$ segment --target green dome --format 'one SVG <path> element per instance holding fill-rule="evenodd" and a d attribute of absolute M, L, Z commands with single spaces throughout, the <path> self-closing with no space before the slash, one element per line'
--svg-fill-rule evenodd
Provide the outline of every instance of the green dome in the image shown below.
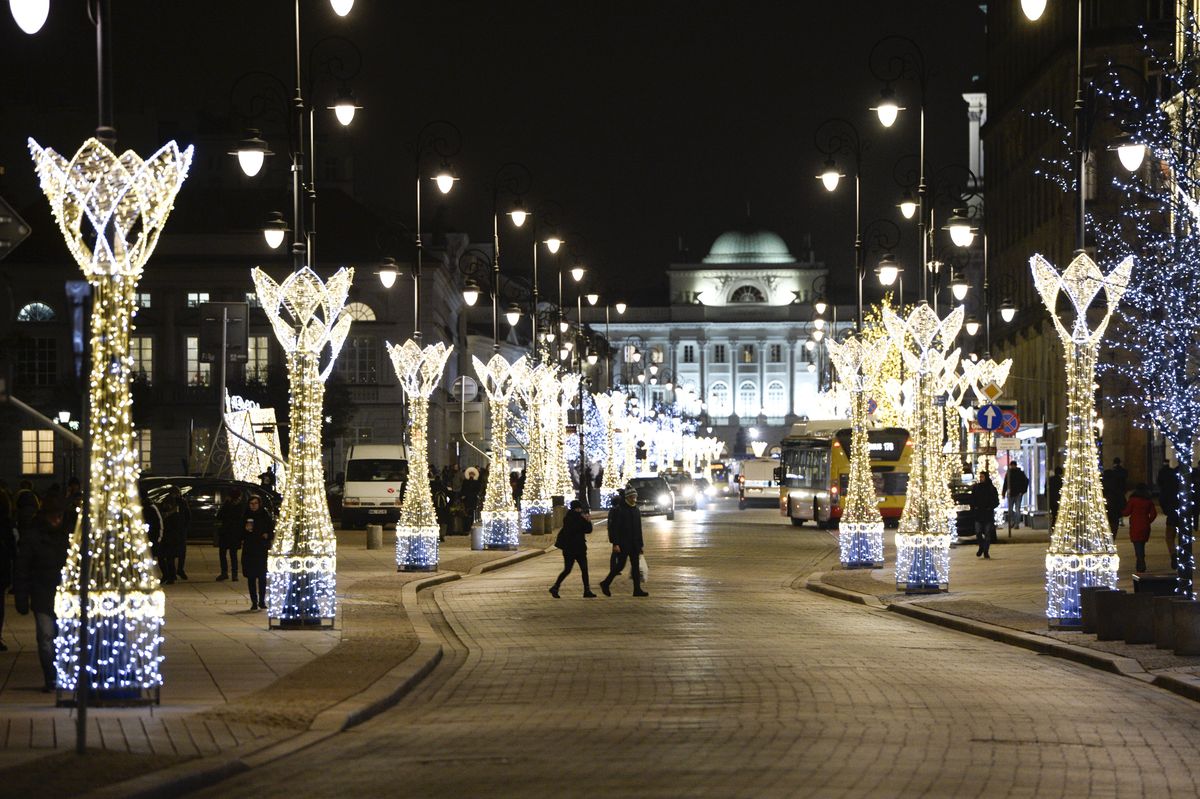
<path fill-rule="evenodd" d="M 783 239 L 773 232 L 758 230 L 760 231 L 731 231 L 721 234 L 714 242 L 707 256 L 702 259 L 704 264 L 770 264 L 793 263 L 795 260 Z"/>

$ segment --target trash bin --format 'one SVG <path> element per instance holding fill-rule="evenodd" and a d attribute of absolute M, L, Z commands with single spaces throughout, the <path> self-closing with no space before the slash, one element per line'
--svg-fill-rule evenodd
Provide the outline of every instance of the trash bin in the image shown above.
<path fill-rule="evenodd" d="M 382 525 L 372 525 L 367 525 L 366 546 L 368 550 L 382 549 L 383 545 L 383 529 Z"/>
<path fill-rule="evenodd" d="M 481 524 L 480 525 L 476 525 L 471 528 L 471 549 L 474 551 L 481 551 L 484 549 L 483 536 L 483 528 Z"/>

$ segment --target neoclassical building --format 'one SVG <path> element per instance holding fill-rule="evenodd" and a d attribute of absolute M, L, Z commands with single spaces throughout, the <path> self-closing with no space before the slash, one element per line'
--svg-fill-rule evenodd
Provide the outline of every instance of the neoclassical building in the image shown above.
<path fill-rule="evenodd" d="M 827 307 L 823 329 L 818 331 L 813 302 L 823 298 L 828 269 L 809 250 L 797 258 L 778 234 L 761 230 L 737 230 L 720 234 L 700 263 L 672 263 L 668 269 L 670 297 L 668 306 L 632 308 L 611 325 L 612 345 L 616 351 L 613 378 L 648 407 L 670 398 L 682 403 L 689 412 L 705 416 L 715 435 L 725 439 L 729 453 L 743 453 L 755 437 L 775 445 L 798 418 L 828 415 L 818 400 L 819 389 L 828 385 L 830 374 L 823 339 L 835 329 L 844 330 L 853 323 L 847 308 Z"/>

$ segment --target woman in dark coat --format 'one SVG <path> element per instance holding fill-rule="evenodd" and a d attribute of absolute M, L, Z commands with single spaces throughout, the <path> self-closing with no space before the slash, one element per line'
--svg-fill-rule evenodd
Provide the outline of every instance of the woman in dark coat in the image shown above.
<path fill-rule="evenodd" d="M 242 559 L 242 571 L 247 580 L 251 602 L 251 610 L 266 609 L 266 584 L 268 565 L 268 555 L 274 536 L 275 522 L 269 511 L 262 507 L 261 498 L 251 494 L 243 520 Z"/>
<path fill-rule="evenodd" d="M 995 510 L 999 503 L 999 497 L 988 472 L 984 470 L 980 474 L 978 482 L 972 486 L 971 497 L 971 507 L 975 525 L 977 544 L 977 550 L 976 557 L 990 558 L 990 549 Z"/>
<path fill-rule="evenodd" d="M 558 598 L 560 585 L 570 572 L 575 562 L 579 564 L 584 590 L 583 597 L 593 599 L 596 595 L 591 591 L 588 573 L 586 535 L 592 532 L 593 526 L 584 510 L 583 504 L 578 500 L 572 500 L 562 526 L 554 544 L 563 551 L 564 568 L 549 591 L 553 597 Z"/>
<path fill-rule="evenodd" d="M 162 519 L 162 529 L 158 551 L 159 563 L 163 578 L 162 583 L 167 585 L 174 584 L 179 573 L 178 568 L 181 553 L 186 545 L 187 521 L 182 497 L 171 491 L 163 499 L 158 506 Z"/>

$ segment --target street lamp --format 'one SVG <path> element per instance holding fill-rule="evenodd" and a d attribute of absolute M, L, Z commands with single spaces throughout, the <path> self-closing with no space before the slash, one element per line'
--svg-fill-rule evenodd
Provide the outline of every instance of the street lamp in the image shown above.
<path fill-rule="evenodd" d="M 956 272 L 952 277 L 949 286 L 953 296 L 958 302 L 963 302 L 968 294 L 969 286 L 962 272 Z"/>
<path fill-rule="evenodd" d="M 835 155 L 844 154 L 854 161 L 854 233 L 855 270 L 858 281 L 856 328 L 861 333 L 863 321 L 863 307 L 862 278 L 865 272 L 861 217 L 861 181 L 864 150 L 861 137 L 856 127 L 848 119 L 834 118 L 826 121 L 815 131 L 814 142 L 817 150 L 827 157 L 825 172 L 820 176 L 825 187 L 830 193 L 837 187 L 839 175 L 833 160 Z"/>
<path fill-rule="evenodd" d="M 274 211 L 270 213 L 269 220 L 263 225 L 263 234 L 267 245 L 272 249 L 278 249 L 282 244 L 288 231 L 287 225 L 283 218 L 283 213 L 278 211 Z"/>
<path fill-rule="evenodd" d="M 570 273 L 574 281 L 577 283 L 581 282 L 585 274 L 586 270 L 583 266 L 579 266 L 577 265 L 570 270 Z"/>
<path fill-rule="evenodd" d="M 980 322 L 975 316 L 968 316 L 964 323 L 964 327 L 968 335 L 972 337 L 976 335 L 980 327 Z"/>
<path fill-rule="evenodd" d="M 39 32 L 48 17 L 49 9 L 49 0 L 9 0 L 10 10 L 14 19 L 18 25 L 26 34 L 33 35 Z"/>
<path fill-rule="evenodd" d="M 889 84 L 881 90 L 881 95 L 877 105 L 868 109 L 875 111 L 881 124 L 886 128 L 892 127 L 897 120 L 899 111 L 906 110 L 902 107 L 898 106 L 895 100 L 893 91 Z"/>
<path fill-rule="evenodd" d="M 505 315 L 506 320 L 510 326 L 516 326 L 521 318 L 522 313 L 519 305 L 513 302 L 509 307 Z"/>
<path fill-rule="evenodd" d="M 827 303 L 823 297 L 819 297 L 818 299 L 814 301 L 814 309 L 818 315 L 823 315 L 828 307 Z"/>
<path fill-rule="evenodd" d="M 838 171 L 835 161 L 831 158 L 826 160 L 824 170 L 816 177 L 821 180 L 824 187 L 827 191 L 832 192 L 837 189 L 840 179 L 843 175 Z"/>
<path fill-rule="evenodd" d="M 564 243 L 562 239 L 556 237 L 552 237 L 545 240 L 546 245 L 551 254 L 557 254 L 562 244 Z"/>
<path fill-rule="evenodd" d="M 334 105 L 326 108 L 333 110 L 338 121 L 343 126 L 349 126 L 352 122 L 355 116 L 357 110 L 363 107 L 358 105 L 352 92 L 347 88 L 343 87 L 339 92 Z"/>
<path fill-rule="evenodd" d="M 1045 10 L 1047 5 L 1047 0 L 1021 0 L 1021 7 L 1026 17 L 1031 21 L 1036 21 L 1041 17 Z"/>
<path fill-rule="evenodd" d="M 472 307 L 476 305 L 481 292 L 480 286 L 473 279 L 469 278 L 464 282 L 463 295 L 464 299 L 467 305 Z"/>
<path fill-rule="evenodd" d="M 1130 173 L 1136 172 L 1142 165 L 1146 152 L 1145 145 L 1137 142 L 1127 133 L 1119 138 L 1110 145 L 1109 150 L 1115 150 L 1123 167 Z"/>
<path fill-rule="evenodd" d="M 915 216 L 917 209 L 917 203 L 910 191 L 906 190 L 898 206 L 902 214 L 905 219 L 911 219 Z"/>
<path fill-rule="evenodd" d="M 619 315 L 623 315 L 627 308 L 627 304 L 624 302 L 617 302 L 613 306 Z"/>
<path fill-rule="evenodd" d="M 354 0 L 330 0 L 332 8 L 339 17 L 346 17 L 350 12 L 354 4 Z"/>
<path fill-rule="evenodd" d="M 383 287 L 389 289 L 393 286 L 398 276 L 398 268 L 393 257 L 386 257 L 381 264 L 377 274 Z"/>
<path fill-rule="evenodd" d="M 943 229 L 948 231 L 954 244 L 961 248 L 970 247 L 974 240 L 976 231 L 972 226 L 967 216 L 968 210 L 964 208 L 956 208 Z"/>
<path fill-rule="evenodd" d="M 1012 322 L 1015 317 L 1017 309 L 1010 299 L 1004 299 L 999 308 L 999 312 L 1002 319 L 1006 324 Z"/>
<path fill-rule="evenodd" d="M 266 157 L 275 154 L 270 150 L 266 141 L 261 138 L 261 130 L 251 128 L 246 130 L 244 137 L 230 154 L 236 155 L 240 168 L 247 177 L 254 177 L 260 172 Z"/>
<path fill-rule="evenodd" d="M 893 285 L 902 271 L 902 268 L 892 253 L 887 253 L 882 256 L 876 269 L 876 271 L 880 284 L 885 287 Z"/>

